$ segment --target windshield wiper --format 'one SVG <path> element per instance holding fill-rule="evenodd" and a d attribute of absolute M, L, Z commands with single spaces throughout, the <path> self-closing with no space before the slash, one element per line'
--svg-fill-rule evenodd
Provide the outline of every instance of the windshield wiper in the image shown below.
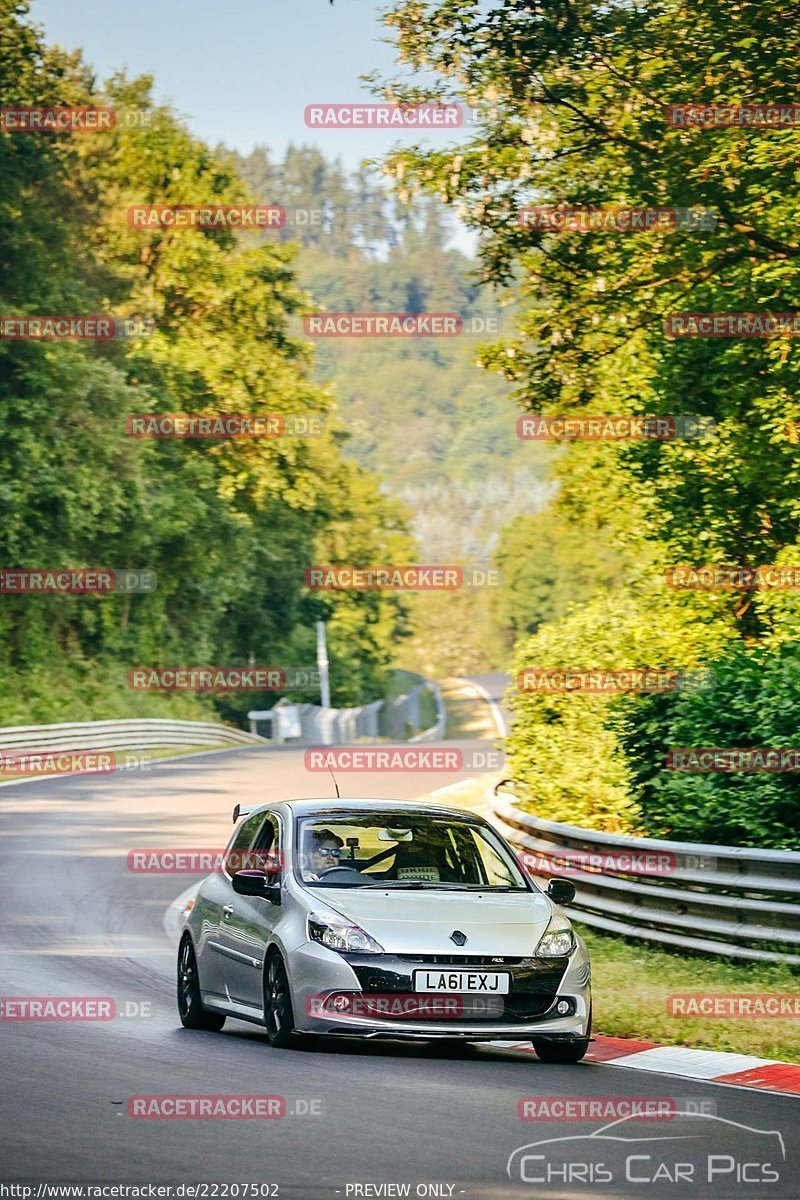
<path fill-rule="evenodd" d="M 493 893 L 515 891 L 523 891 L 527 889 L 512 885 L 463 884 L 448 882 L 442 882 L 429 885 L 436 888 L 472 892 Z"/>
<path fill-rule="evenodd" d="M 378 888 L 383 887 L 390 888 L 469 891 L 494 891 L 525 890 L 505 886 L 495 887 L 487 885 L 461 883 L 446 881 L 387 880 L 380 882 L 371 882 L 362 886 L 370 888 Z"/>
<path fill-rule="evenodd" d="M 428 885 L 419 881 L 387 880 L 385 881 L 376 881 L 361 885 L 363 887 L 368 889 L 385 888 L 420 889 Z"/>

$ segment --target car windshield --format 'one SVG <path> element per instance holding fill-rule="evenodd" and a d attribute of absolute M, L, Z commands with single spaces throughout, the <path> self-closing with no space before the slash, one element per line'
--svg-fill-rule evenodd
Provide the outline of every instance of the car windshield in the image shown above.
<path fill-rule="evenodd" d="M 299 823 L 297 849 L 296 872 L 304 884 L 317 887 L 382 887 L 402 889 L 524 891 L 531 890 L 517 862 L 490 827 L 446 816 L 404 812 L 340 813 L 323 818 L 307 817 Z"/>

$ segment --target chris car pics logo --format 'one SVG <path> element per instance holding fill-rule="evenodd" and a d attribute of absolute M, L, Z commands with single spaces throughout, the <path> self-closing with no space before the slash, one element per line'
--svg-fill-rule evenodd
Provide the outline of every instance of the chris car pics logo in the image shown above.
<path fill-rule="evenodd" d="M 642 1196 L 642 1189 L 658 1184 L 683 1189 L 674 1194 L 707 1196 L 709 1184 L 722 1190 L 714 1194 L 735 1194 L 750 1197 L 760 1193 L 739 1191 L 744 1187 L 754 1188 L 782 1180 L 786 1162 L 784 1137 L 779 1130 L 754 1128 L 707 1112 L 685 1111 L 672 1116 L 664 1130 L 643 1130 L 637 1114 L 620 1118 L 587 1134 L 540 1139 L 516 1149 L 508 1158 L 507 1173 L 511 1179 L 533 1187 L 582 1189 L 588 1185 L 610 1185 L 603 1195 Z"/>

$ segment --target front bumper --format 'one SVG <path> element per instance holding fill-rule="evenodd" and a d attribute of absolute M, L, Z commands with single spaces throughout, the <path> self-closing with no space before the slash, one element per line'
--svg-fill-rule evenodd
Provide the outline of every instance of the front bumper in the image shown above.
<path fill-rule="evenodd" d="M 588 1037 L 591 991 L 589 960 L 580 938 L 570 958 L 551 959 L 522 958 L 493 962 L 487 958 L 478 963 L 472 956 L 376 955 L 340 954 L 310 942 L 294 952 L 290 977 L 296 1028 L 302 1032 L 373 1039 L 378 1038 L 429 1040 L 444 1038 L 485 1041 L 544 1036 L 570 1040 Z M 413 971 L 431 968 L 435 956 L 437 967 L 509 972 L 510 993 L 485 1001 L 483 1011 L 475 1013 L 475 995 L 464 995 L 458 1010 L 427 1018 L 415 1015 L 381 1016 L 362 1012 L 372 997 L 379 997 L 392 1010 L 391 997 L 414 997 L 418 1000 L 431 1000 L 433 996 L 414 992 Z M 356 1013 L 337 1013 L 326 1007 L 326 1002 L 336 993 L 356 993 L 361 1002 Z M 569 1000 L 571 1012 L 560 1016 L 555 1007 L 563 999 Z"/>

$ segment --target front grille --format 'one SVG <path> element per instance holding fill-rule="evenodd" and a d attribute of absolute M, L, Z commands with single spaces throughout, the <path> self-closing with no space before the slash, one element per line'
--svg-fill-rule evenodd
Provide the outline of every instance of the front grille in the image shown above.
<path fill-rule="evenodd" d="M 506 956 L 404 954 L 371 955 L 352 953 L 346 956 L 365 995 L 385 994 L 441 996 L 447 993 L 416 993 L 414 987 L 414 971 L 431 965 L 454 969 L 475 969 L 483 971 L 507 971 L 510 975 L 510 993 L 491 996 L 502 1004 L 502 1015 L 491 1011 L 491 1006 L 484 1012 L 464 1013 L 466 1021 L 505 1021 L 524 1022 L 539 1018 L 551 1008 L 557 996 L 567 963 L 567 959 L 550 961 Z M 443 1028 L 449 1017 L 431 1019 L 431 1027 Z M 489 998 L 468 992 L 460 998 L 464 1001 Z M 499 963 L 493 962 L 493 958 L 502 958 Z"/>
<path fill-rule="evenodd" d="M 470 966 L 490 968 L 495 967 L 519 965 L 523 961 L 521 957 L 469 955 L 431 954 L 400 954 L 395 956 L 402 961 L 417 964 L 429 964 L 447 966 Z"/>

